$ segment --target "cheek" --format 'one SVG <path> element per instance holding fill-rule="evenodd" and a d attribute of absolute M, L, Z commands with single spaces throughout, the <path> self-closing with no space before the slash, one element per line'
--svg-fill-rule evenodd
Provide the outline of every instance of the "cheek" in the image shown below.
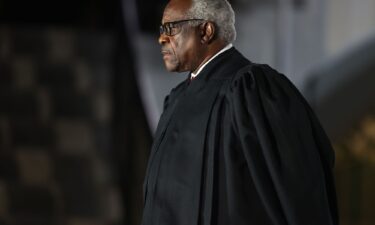
<path fill-rule="evenodd" d="M 180 38 L 171 43 L 176 59 L 177 60 L 181 63 L 186 63 L 185 61 L 187 60 L 189 52 L 191 46 L 190 45 L 189 40 L 188 40 L 181 38 Z"/>
<path fill-rule="evenodd" d="M 177 51 L 177 46 L 174 41 L 171 41 L 170 44 L 172 52 L 173 50 L 173 54 L 176 58 L 177 57 L 177 53 L 176 49 Z"/>
<path fill-rule="evenodd" d="M 178 64 L 180 63 L 180 59 L 181 55 L 180 57 L 181 51 L 180 53 L 180 48 L 179 44 L 175 42 L 171 42 L 171 49 L 173 52 L 171 56 L 171 59 L 172 63 Z"/>
<path fill-rule="evenodd" d="M 173 52 L 173 56 L 172 58 L 174 62 L 172 62 L 179 65 L 184 63 L 183 62 L 185 58 L 185 54 L 186 52 L 184 48 L 186 48 L 186 45 L 185 45 L 183 40 L 181 39 L 177 39 L 172 41 L 171 42 L 171 48 Z"/>
<path fill-rule="evenodd" d="M 173 40 L 175 41 L 171 41 L 171 47 L 175 57 L 176 57 L 177 61 L 179 59 L 181 52 L 181 46 L 178 40 Z"/>
<path fill-rule="evenodd" d="M 170 57 L 166 62 L 167 67 L 172 68 L 176 71 L 182 72 L 184 71 L 188 71 L 192 69 L 192 65 L 195 60 L 195 56 L 191 54 L 195 52 L 191 49 L 194 49 L 194 40 L 191 38 L 187 38 L 182 35 L 177 37 L 176 37 L 172 40 L 170 40 L 170 45 L 171 49 L 173 52 L 173 56 Z"/>
<path fill-rule="evenodd" d="M 170 55 L 164 56 L 164 58 L 163 59 L 167 70 L 171 72 L 175 72 L 179 70 L 180 64 L 180 62 L 177 47 L 178 49 L 178 45 L 176 45 L 174 41 L 170 41 L 170 45 L 169 50 L 172 51 Z"/>

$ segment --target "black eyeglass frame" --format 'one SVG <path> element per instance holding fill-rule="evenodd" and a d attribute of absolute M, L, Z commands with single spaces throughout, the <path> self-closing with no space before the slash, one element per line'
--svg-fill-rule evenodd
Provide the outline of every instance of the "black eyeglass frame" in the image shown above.
<path fill-rule="evenodd" d="M 204 19 L 188 19 L 184 20 L 181 20 L 169 22 L 163 23 L 165 24 L 160 25 L 159 30 L 160 35 L 165 34 L 167 36 L 173 36 L 179 33 L 181 31 L 175 32 L 177 33 L 172 33 L 173 28 L 176 28 L 176 25 L 193 21 L 204 21 Z"/>

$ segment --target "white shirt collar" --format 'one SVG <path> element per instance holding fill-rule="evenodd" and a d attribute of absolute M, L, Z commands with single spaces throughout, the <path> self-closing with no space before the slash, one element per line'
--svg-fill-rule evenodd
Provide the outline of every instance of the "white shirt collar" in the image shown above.
<path fill-rule="evenodd" d="M 222 49 L 212 57 L 200 67 L 196 73 L 191 72 L 191 77 L 194 78 L 201 72 L 206 65 L 219 55 L 233 47 L 233 44 L 231 43 L 227 45 L 227 46 Z"/>

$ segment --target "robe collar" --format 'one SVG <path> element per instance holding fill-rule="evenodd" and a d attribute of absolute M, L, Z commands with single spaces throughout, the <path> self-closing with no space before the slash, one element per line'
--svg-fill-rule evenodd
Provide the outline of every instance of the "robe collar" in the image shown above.
<path fill-rule="evenodd" d="M 216 57 L 209 63 L 203 68 L 199 75 L 193 79 L 190 78 L 192 74 L 189 74 L 185 81 L 185 85 L 204 85 L 204 83 L 210 80 L 214 80 L 231 79 L 237 71 L 241 68 L 245 66 L 250 64 L 251 62 L 247 59 L 234 47 L 233 47 L 222 53 Z"/>
<path fill-rule="evenodd" d="M 222 49 L 213 56 L 206 62 L 200 67 L 196 73 L 191 72 L 191 79 L 193 79 L 197 76 L 198 76 L 200 72 L 204 69 L 204 67 L 208 64 L 215 58 L 224 52 L 228 50 L 233 47 L 233 44 L 231 43 L 229 44 Z"/>

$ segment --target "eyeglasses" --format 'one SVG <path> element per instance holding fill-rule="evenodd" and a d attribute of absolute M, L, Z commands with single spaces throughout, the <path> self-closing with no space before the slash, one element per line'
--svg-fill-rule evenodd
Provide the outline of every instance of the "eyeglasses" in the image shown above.
<path fill-rule="evenodd" d="M 159 29 L 160 35 L 164 34 L 168 36 L 173 36 L 177 34 L 181 31 L 182 24 L 193 21 L 203 21 L 203 19 L 189 19 L 185 20 L 182 20 L 170 22 L 167 22 L 161 25 Z"/>

